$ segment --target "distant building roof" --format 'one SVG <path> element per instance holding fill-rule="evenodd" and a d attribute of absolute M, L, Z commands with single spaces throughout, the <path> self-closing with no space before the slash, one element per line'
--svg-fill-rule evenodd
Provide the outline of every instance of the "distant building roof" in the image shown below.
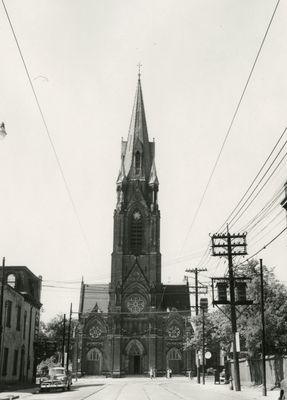
<path fill-rule="evenodd" d="M 180 311 L 186 310 L 190 311 L 190 300 L 189 289 L 188 285 L 184 284 L 186 285 L 163 285 L 162 299 L 161 304 L 161 308 L 165 310 L 167 309 L 167 308 L 171 310 L 175 308 Z"/>
<path fill-rule="evenodd" d="M 91 312 L 95 310 L 106 313 L 108 312 L 109 298 L 109 284 L 86 284 L 82 283 L 81 290 L 80 304 L 79 311 L 81 313 L 87 313 Z"/>

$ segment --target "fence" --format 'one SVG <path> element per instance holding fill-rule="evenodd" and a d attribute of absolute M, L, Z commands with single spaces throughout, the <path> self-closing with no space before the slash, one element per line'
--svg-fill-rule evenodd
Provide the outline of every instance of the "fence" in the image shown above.
<path fill-rule="evenodd" d="M 240 359 L 239 365 L 240 367 L 240 375 L 242 384 L 248 385 L 253 384 L 259 385 L 263 383 L 263 376 L 262 359 Z M 266 379 L 267 385 L 271 387 L 277 385 L 282 379 L 287 378 L 287 357 L 283 356 L 267 356 L 266 359 Z"/>

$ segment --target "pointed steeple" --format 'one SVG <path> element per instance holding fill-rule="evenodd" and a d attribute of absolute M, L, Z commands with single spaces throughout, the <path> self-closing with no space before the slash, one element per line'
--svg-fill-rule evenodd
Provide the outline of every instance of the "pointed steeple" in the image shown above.
<path fill-rule="evenodd" d="M 149 181 L 149 185 L 154 186 L 158 186 L 159 184 L 159 183 L 156 170 L 155 161 L 153 158 L 152 168 L 151 169 Z"/>
<path fill-rule="evenodd" d="M 129 131 L 127 142 L 125 142 L 124 157 L 124 166 L 127 177 L 137 179 L 146 178 L 148 180 L 151 166 L 151 147 L 149 141 L 144 106 L 141 83 L 140 74 L 139 74 L 137 87 Z"/>
<path fill-rule="evenodd" d="M 126 177 L 125 170 L 124 161 L 124 157 L 122 157 L 121 166 L 117 180 L 117 182 L 115 183 L 120 184 L 124 182 L 122 181 L 124 181 Z"/>

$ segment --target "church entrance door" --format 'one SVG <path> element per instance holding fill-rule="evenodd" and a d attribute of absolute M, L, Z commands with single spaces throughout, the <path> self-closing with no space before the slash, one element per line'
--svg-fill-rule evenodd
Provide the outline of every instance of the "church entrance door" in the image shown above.
<path fill-rule="evenodd" d="M 132 340 L 128 345 L 126 351 L 127 351 L 128 361 L 128 373 L 131 375 L 135 375 L 142 374 L 143 372 L 143 355 L 144 349 L 142 344 L 137 340 Z"/>
<path fill-rule="evenodd" d="M 129 356 L 129 371 L 128 371 L 130 375 L 137 375 L 142 373 L 141 366 L 141 356 L 139 355 L 133 355 Z"/>
<path fill-rule="evenodd" d="M 182 357 L 180 351 L 176 348 L 172 348 L 168 351 L 167 356 L 167 367 L 169 367 L 172 371 L 173 374 L 178 374 L 182 373 Z"/>
<path fill-rule="evenodd" d="M 95 348 L 93 348 L 87 353 L 86 366 L 86 371 L 87 375 L 100 375 L 102 371 L 102 354 L 99 349 Z"/>

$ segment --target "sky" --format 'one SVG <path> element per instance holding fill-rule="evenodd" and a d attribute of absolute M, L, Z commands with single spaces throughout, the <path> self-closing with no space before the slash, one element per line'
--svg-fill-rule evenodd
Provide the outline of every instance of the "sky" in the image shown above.
<path fill-rule="evenodd" d="M 0 120 L 6 123 L 7 136 L 0 144 L 1 195 L 0 200 L 0 257 L 6 257 L 6 265 L 26 265 L 35 275 L 43 277 L 42 303 L 43 307 L 42 320 L 47 321 L 59 313 L 68 313 L 72 301 L 74 311 L 78 311 L 80 283 L 108 283 L 110 278 L 113 226 L 113 213 L 116 203 L 116 180 L 120 166 L 121 137 L 127 138 L 137 81 L 138 63 L 142 64 L 141 75 L 149 138 L 156 142 L 156 163 L 160 186 L 162 276 L 163 282 L 182 283 L 186 268 L 204 267 L 209 270 L 199 275 L 202 282 L 213 276 L 223 276 L 227 263 L 205 253 L 210 247 L 210 235 L 218 231 L 255 177 L 287 125 L 287 29 L 286 22 L 287 4 L 283 0 L 279 4 L 216 168 L 203 199 L 203 194 L 277 2 L 273 0 L 70 0 L 6 0 L 5 3 L 50 134 L 50 141 L 38 108 L 2 4 L 0 8 L 0 46 L 1 50 L 0 99 Z M 284 194 L 279 193 L 271 213 L 260 221 L 247 233 L 248 255 L 254 254 L 286 227 L 286 215 L 280 204 Z M 230 229 L 231 233 L 241 232 L 248 222 L 281 190 L 286 179 L 287 164 L 285 159 L 241 218 Z M 283 283 L 287 282 L 286 261 L 286 231 L 259 255 Z M 65 177 L 64 181 L 55 156 L 55 151 Z M 283 135 L 281 145 L 287 140 Z M 66 189 L 67 184 L 73 203 Z M 284 148 L 278 159 L 285 154 Z"/>

